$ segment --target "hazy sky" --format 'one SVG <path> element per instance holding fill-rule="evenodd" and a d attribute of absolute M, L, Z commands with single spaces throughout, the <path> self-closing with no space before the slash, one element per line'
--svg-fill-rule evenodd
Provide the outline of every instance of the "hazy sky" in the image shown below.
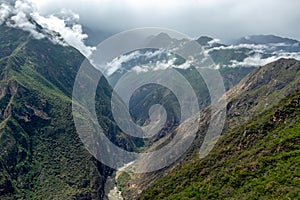
<path fill-rule="evenodd" d="M 58 13 L 61 9 L 70 10 L 80 15 L 80 23 L 84 25 L 105 31 L 114 32 L 132 28 L 150 26 L 171 28 L 189 35 L 195 37 L 202 35 L 208 35 L 219 38 L 224 40 L 228 40 L 246 35 L 255 34 L 276 34 L 276 35 L 300 39 L 300 11 L 300 0 L 30 0 L 37 4 L 38 10 L 44 14 Z"/>

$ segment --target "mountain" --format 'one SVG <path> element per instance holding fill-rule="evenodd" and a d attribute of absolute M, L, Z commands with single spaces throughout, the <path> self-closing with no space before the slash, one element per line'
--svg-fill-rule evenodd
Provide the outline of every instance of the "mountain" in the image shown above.
<path fill-rule="evenodd" d="M 284 43 L 292 45 L 300 42 L 298 41 L 293 39 L 278 37 L 280 36 L 270 35 L 251 35 L 249 36 L 243 37 L 233 42 L 233 44 L 266 44 L 275 43 L 273 44 L 280 43 Z"/>
<path fill-rule="evenodd" d="M 127 174 L 126 185 L 123 180 L 124 175 L 119 175 L 119 183 L 125 197 L 130 199 L 139 197 L 143 199 L 154 199 L 163 198 L 170 199 L 193 198 L 197 199 L 218 198 L 263 198 L 268 199 L 283 195 L 293 198 L 299 193 L 297 183 L 299 176 L 297 167 L 291 168 L 299 159 L 299 148 L 298 141 L 300 136 L 297 130 L 299 127 L 298 120 L 300 86 L 300 62 L 293 59 L 281 59 L 262 67 L 258 68 L 249 74 L 238 84 L 226 93 L 227 99 L 227 114 L 225 126 L 222 134 L 212 152 L 205 157 L 206 153 L 205 148 L 199 152 L 201 145 L 208 147 L 216 141 L 206 141 L 203 145 L 203 137 L 211 116 L 215 114 L 208 107 L 199 113 L 200 123 L 197 135 L 191 147 L 175 164 L 159 171 L 145 174 Z M 179 128 L 193 127 L 194 121 L 192 117 L 184 126 Z M 163 142 L 167 142 L 179 130 L 175 130 Z M 158 148 L 160 144 L 154 145 L 152 150 Z M 272 192 L 266 193 L 272 187 Z"/>
<path fill-rule="evenodd" d="M 239 128 L 237 127 L 227 132 L 218 142 L 215 149 L 205 158 L 201 160 L 195 158 L 176 168 L 159 180 L 143 193 L 139 199 L 238 199 L 298 199 L 300 194 L 299 185 L 299 168 L 298 164 L 300 160 L 299 152 L 300 148 L 299 142 L 300 138 L 299 130 L 300 126 L 299 120 L 300 102 L 300 90 L 284 99 L 274 108 L 268 110 L 246 124 Z"/>
<path fill-rule="evenodd" d="M 228 90 L 236 84 L 256 67 L 282 57 L 297 57 L 298 54 L 294 55 L 288 52 L 289 44 L 285 44 L 285 51 L 280 45 L 276 45 L 276 49 L 271 46 L 256 44 L 249 44 L 227 45 L 219 43 L 219 41 L 210 37 L 202 36 L 196 40 L 203 48 L 203 52 L 199 52 L 199 55 L 203 54 L 208 54 L 221 74 L 225 85 L 225 89 Z M 176 70 L 184 76 L 190 83 L 197 95 L 199 101 L 200 109 L 204 108 L 210 104 L 210 99 L 209 94 L 203 79 L 199 75 L 196 69 L 182 58 L 170 52 L 162 50 L 148 49 L 130 52 L 115 59 L 109 64 L 110 68 L 107 77 L 109 82 L 114 86 L 122 76 L 129 72 L 141 73 L 145 76 L 152 77 L 151 73 L 158 70 L 163 73 L 172 68 Z M 142 88 L 133 95 L 130 103 L 131 113 L 135 121 L 141 125 L 146 125 L 148 122 L 148 111 L 152 105 L 156 103 L 164 105 L 167 110 L 171 113 L 163 130 L 150 140 L 158 140 L 176 128 L 180 118 L 179 110 L 175 98 L 170 96 L 169 91 L 161 88 L 156 88 L 153 84 Z M 177 46 L 184 46 L 188 41 L 181 39 L 171 38 L 168 34 L 164 33 L 159 34 L 148 38 L 148 42 L 152 44 L 160 44 L 171 45 L 169 49 L 176 49 Z M 274 41 L 286 41 L 295 42 L 296 40 L 281 38 L 274 36 Z M 265 44 L 273 45 L 270 39 L 266 38 Z M 280 47 L 281 53 L 276 52 Z M 175 85 L 177 80 L 173 80 Z M 170 104 L 164 102 L 172 102 Z"/>
<path fill-rule="evenodd" d="M 268 35 L 250 35 L 252 36 L 248 36 L 244 37 L 232 42 L 233 45 L 249 44 L 256 45 L 264 45 L 266 50 L 270 53 L 275 52 L 300 52 L 300 42 L 296 40 L 288 38 L 278 37 L 280 36 Z"/>
<path fill-rule="evenodd" d="M 77 134 L 72 115 L 72 94 L 73 86 L 77 72 L 84 59 L 83 55 L 73 48 L 55 44 L 47 39 L 37 40 L 32 38 L 29 33 L 2 25 L 0 29 L 0 111 L 0 199 L 98 199 L 104 197 L 104 183 L 113 170 L 97 161 L 84 147 Z M 106 130 L 108 137 L 118 145 L 128 150 L 132 150 L 136 147 L 131 140 L 121 132 L 113 120 L 110 108 L 110 101 L 111 89 L 106 80 L 102 78 L 98 87 L 96 97 L 96 108 L 99 122 Z"/>
<path fill-rule="evenodd" d="M 244 67 L 242 68 L 248 67 L 252 68 L 265 65 L 266 64 L 282 58 L 291 58 L 300 59 L 300 44 L 297 40 L 270 35 L 256 35 L 254 36 L 249 36 L 236 40 L 229 44 L 222 44 L 219 40 L 206 36 L 201 36 L 195 41 L 202 46 L 204 52 L 199 52 L 199 55 L 204 53 L 210 56 L 216 67 L 222 70 L 225 70 L 229 68 Z M 138 66 L 140 72 L 152 70 L 158 68 L 144 68 L 146 64 L 159 62 L 157 63 L 169 64 L 165 68 L 174 67 L 172 68 L 188 69 L 190 68 L 183 59 L 169 52 L 158 50 L 151 50 L 147 51 L 139 51 L 131 52 L 114 60 L 108 75 L 113 85 L 122 75 Z M 188 40 L 172 38 L 166 33 L 161 33 L 150 37 L 149 36 L 148 41 L 149 44 L 161 44 L 170 45 L 170 49 L 174 49 L 175 52 L 177 48 L 186 44 Z M 237 78 L 242 78 L 245 76 L 241 76 Z"/>
<path fill-rule="evenodd" d="M 202 36 L 200 37 L 196 40 L 200 45 L 204 46 L 208 46 L 209 42 L 213 41 L 213 38 L 206 36 Z"/>
<path fill-rule="evenodd" d="M 207 49 L 208 48 L 219 47 L 224 46 L 228 46 L 220 43 L 219 42 L 219 41 L 211 37 L 206 36 L 202 36 L 200 37 L 196 40 L 196 41 L 205 48 Z"/>
<path fill-rule="evenodd" d="M 127 54 L 114 61 L 111 65 L 115 68 L 116 63 L 121 66 L 116 71 L 107 77 L 111 85 L 114 86 L 122 76 L 129 72 L 135 72 L 138 77 L 141 72 L 146 79 L 151 79 L 153 76 L 153 72 L 159 71 L 161 73 L 167 73 L 172 68 L 182 75 L 189 82 L 197 96 L 200 109 L 204 108 L 210 104 L 210 99 L 209 92 L 203 78 L 200 75 L 196 68 L 185 63 L 185 60 L 177 56 L 164 51 L 148 49 L 141 51 L 141 50 Z M 169 113 L 167 120 L 166 125 L 161 132 L 156 135 L 156 136 L 150 140 L 158 140 L 174 129 L 178 124 L 180 120 L 180 108 L 176 98 L 169 89 L 161 87 L 156 84 L 149 84 L 144 86 L 136 91 L 131 98 L 129 106 L 132 117 L 139 125 L 147 125 L 149 117 L 147 112 L 153 104 L 162 104 Z M 222 75 L 226 90 L 228 90 L 235 85 L 245 76 L 254 69 L 250 67 L 244 68 L 243 67 L 229 68 L 223 68 L 219 69 L 221 75 Z M 172 78 L 172 84 L 179 88 L 181 87 L 181 81 L 174 78 Z M 165 34 L 159 38 L 168 38 Z"/>
<path fill-rule="evenodd" d="M 211 57 L 217 65 L 218 64 L 221 68 L 232 67 L 256 67 L 261 66 L 282 58 L 291 58 L 300 59 L 300 45 L 299 41 L 293 39 L 285 38 L 280 37 L 272 35 L 254 35 L 252 36 L 248 36 L 235 40 L 228 44 L 221 44 L 213 40 L 209 40 L 209 38 L 205 37 L 199 39 L 202 43 L 206 51 Z"/>
<path fill-rule="evenodd" d="M 211 56 L 224 79 L 227 94 L 227 117 L 224 132 L 212 153 L 204 159 L 199 159 L 199 150 L 202 157 L 206 152 L 200 151 L 200 145 L 209 146 L 216 141 L 203 141 L 208 122 L 213 115 L 208 91 L 202 78 L 197 75 L 197 69 L 178 56 L 161 50 L 148 49 L 130 52 L 115 59 L 111 64 L 117 68 L 109 68 L 108 81 L 103 77 L 98 85 L 96 96 L 96 111 L 99 122 L 104 129 L 110 141 L 128 151 L 153 151 L 167 143 L 181 130 L 193 129 L 194 118 L 200 118 L 200 128 L 192 145 L 184 155 L 174 164 L 159 171 L 146 174 L 132 174 L 122 173 L 117 175 L 117 187 L 123 189 L 124 197 L 133 198 L 157 198 L 208 197 L 207 193 L 200 193 L 195 188 L 204 187 L 206 192 L 213 191 L 211 198 L 228 197 L 234 194 L 239 198 L 243 198 L 240 191 L 244 190 L 259 198 L 266 191 L 260 188 L 274 188 L 274 194 L 280 196 L 281 189 L 292 199 L 296 193 L 294 180 L 299 181 L 294 168 L 288 173 L 286 169 L 297 161 L 299 135 L 297 131 L 299 82 L 300 62 L 293 59 L 277 59 L 283 55 L 287 57 L 298 55 L 297 50 L 290 52 L 290 44 L 272 43 L 278 39 L 267 40 L 269 44 L 250 44 L 224 45 L 209 37 L 201 37 L 196 41 L 202 45 L 205 53 Z M 84 147 L 76 131 L 72 115 L 72 92 L 75 78 L 84 56 L 71 47 L 59 45 L 48 39 L 37 40 L 32 38 L 29 33 L 6 26 L 0 26 L 0 199 L 105 199 L 104 186 L 108 177 L 114 174 L 114 170 L 98 162 Z M 136 91 L 130 100 L 130 114 L 139 125 L 149 124 L 149 108 L 155 104 L 163 104 L 168 112 L 167 121 L 161 132 L 148 140 L 138 139 L 124 134 L 116 124 L 113 118 L 110 100 L 113 91 L 108 82 L 113 86 L 128 70 L 143 73 L 160 70 L 166 73 L 171 67 L 187 79 L 198 97 L 201 112 L 185 122 L 184 126 L 178 126 L 180 115 L 180 107 L 174 94 L 169 90 L 156 84 L 149 84 Z M 260 158 L 264 164 L 270 161 L 263 156 L 271 156 L 271 160 L 279 160 L 286 155 L 286 150 L 290 156 L 287 165 L 277 162 L 278 167 L 270 166 L 270 172 L 280 174 L 281 179 L 275 180 L 273 174 L 267 181 L 259 179 L 263 173 L 262 168 L 269 166 L 260 164 Z M 242 183 L 244 164 L 234 169 L 230 163 L 239 164 L 238 159 L 248 164 L 248 155 L 258 159 L 257 164 L 253 159 L 254 169 L 253 175 L 258 181 L 249 182 L 249 187 Z M 164 33 L 148 38 L 150 43 L 171 43 L 175 47 L 184 44 L 188 41 L 175 39 Z M 226 172 L 234 172 L 221 183 L 216 182 L 217 188 L 213 185 L 207 189 L 198 177 L 203 168 L 207 177 L 226 177 Z M 256 63 L 252 61 L 253 57 L 263 61 L 278 60 L 263 67 L 258 67 L 264 62 Z M 181 82 L 172 77 L 173 84 L 181 89 Z M 288 135 L 276 133 L 286 128 Z M 285 182 L 287 176 L 293 177 L 292 182 Z M 235 150 L 245 157 L 236 157 Z M 138 163 L 146 167 L 153 163 Z M 201 175 L 206 184 L 210 181 Z M 287 189 L 280 188 L 279 184 L 285 185 Z M 246 165 L 246 169 L 252 169 L 252 165 Z M 258 193 L 252 194 L 252 186 Z M 38 31 L 44 30 L 36 24 Z M 90 71 L 97 73 L 90 65 Z M 275 149 L 275 145 L 279 144 L 279 150 Z M 219 159 L 223 167 L 219 172 L 220 166 Z M 56 33 L 49 33 L 53 38 Z M 151 74 L 145 79 L 151 79 Z M 259 152 L 254 151 L 262 147 Z M 272 197 L 273 193 L 265 197 Z"/>
<path fill-rule="evenodd" d="M 210 96 L 206 84 L 195 67 L 188 63 L 182 58 L 174 53 L 159 49 L 145 49 L 127 53 L 120 56 L 108 64 L 109 68 L 106 73 L 108 80 L 112 86 L 115 86 L 120 78 L 129 72 L 135 72 L 137 75 L 141 74 L 151 80 L 154 72 L 167 73 L 169 69 L 174 69 L 182 75 L 189 82 L 197 96 L 200 109 L 204 108 L 210 104 Z M 147 143 L 152 144 L 152 142 L 160 139 L 168 133 L 174 131 L 180 120 L 180 108 L 174 95 L 167 88 L 158 87 L 154 84 L 150 84 L 137 90 L 132 97 L 129 105 L 131 114 L 134 120 L 141 125 L 147 125 L 149 120 L 148 111 L 153 104 L 160 104 L 164 105 L 169 114 L 165 126 L 155 137 L 150 139 Z M 252 50 L 244 48 L 245 52 L 240 49 L 236 50 L 214 50 L 210 52 L 211 57 L 216 63 L 216 67 L 222 75 L 226 90 L 228 90 L 239 82 L 245 76 L 252 71 L 255 67 L 246 67 L 240 66 L 232 68 L 223 66 L 222 62 L 229 63 L 230 60 L 235 59 L 242 60 L 247 57 L 247 52 Z M 170 47 L 170 50 L 179 46 L 183 46 L 187 44 L 187 40 L 172 38 L 167 33 L 162 33 L 148 38 L 148 42 L 152 44 L 163 44 Z M 205 54 L 208 49 L 212 49 L 216 47 L 227 47 L 217 42 L 213 38 L 207 37 L 201 37 L 196 41 L 201 44 L 204 49 L 199 51 L 199 55 Z M 181 81 L 173 78 L 173 85 L 180 87 Z"/>

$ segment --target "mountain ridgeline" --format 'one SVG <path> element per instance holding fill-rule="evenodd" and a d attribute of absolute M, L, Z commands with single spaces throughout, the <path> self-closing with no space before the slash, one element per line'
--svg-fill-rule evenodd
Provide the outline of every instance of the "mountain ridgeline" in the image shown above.
<path fill-rule="evenodd" d="M 112 169 L 105 166 L 92 157 L 84 147 L 77 134 L 72 116 L 72 91 L 76 74 L 85 57 L 73 48 L 54 44 L 47 39 L 35 40 L 26 32 L 5 26 L 0 26 L 0 117 L 1 121 L 0 126 L 0 199 L 100 199 L 104 197 L 104 184 L 108 175 L 112 174 Z M 124 136 L 113 121 L 110 109 L 110 102 L 111 88 L 103 77 L 100 81 L 96 96 L 96 108 L 99 122 L 105 129 L 109 138 L 124 149 L 132 150 L 136 147 L 130 138 Z"/>
<path fill-rule="evenodd" d="M 236 127 L 227 132 L 221 137 L 213 151 L 205 158 L 201 160 L 196 157 L 175 168 L 164 176 L 158 180 L 140 195 L 139 199 L 299 199 L 299 164 L 300 158 L 299 154 L 300 148 L 299 120 L 300 98 L 300 90 L 279 102 L 280 104 L 264 112 L 241 127 Z"/>
<path fill-rule="evenodd" d="M 127 185 L 122 182 L 124 175 L 120 175 L 119 182 L 123 188 L 123 195 L 128 199 L 136 198 L 143 199 L 286 199 L 299 199 L 299 170 L 300 148 L 299 144 L 300 136 L 299 128 L 300 90 L 300 62 L 293 59 L 282 59 L 254 70 L 239 83 L 226 93 L 227 99 L 227 114 L 225 126 L 222 134 L 211 152 L 204 159 L 199 153 L 200 147 L 203 142 L 202 134 L 206 131 L 211 114 L 208 108 L 199 113 L 200 125 L 195 141 L 187 152 L 173 165 L 156 172 L 136 175 L 128 173 Z M 193 120 L 189 123 L 192 127 Z"/>
<path fill-rule="evenodd" d="M 299 52 L 299 41 L 270 35 L 259 35 L 242 38 L 228 45 L 220 43 L 216 40 L 210 37 L 204 36 L 200 37 L 196 40 L 203 48 L 203 52 L 210 56 L 223 78 L 225 89 L 229 90 L 238 83 L 257 66 L 256 62 L 250 60 L 273 60 L 277 57 L 280 58 L 281 54 L 288 55 Z M 199 74 L 194 66 L 186 66 L 186 60 L 178 56 L 171 53 L 152 49 L 133 51 L 122 58 L 119 58 L 119 67 L 113 73 L 108 75 L 108 81 L 114 86 L 122 76 L 128 72 L 137 71 L 137 73 L 149 74 L 147 77 L 151 80 L 151 65 L 154 71 L 159 69 L 164 74 L 166 65 L 176 70 L 188 80 L 197 96 L 200 109 L 203 109 L 210 104 L 210 96 L 204 81 Z M 148 111 L 152 105 L 156 103 L 164 105 L 169 114 L 166 125 L 151 141 L 158 140 L 174 130 L 177 126 L 180 118 L 179 108 L 176 103 L 176 98 L 171 94 L 170 90 L 149 84 L 135 92 L 131 99 L 130 106 L 130 111 L 134 120 L 141 125 L 147 125 L 149 116 Z M 187 41 L 179 40 L 172 38 L 166 34 L 159 34 L 148 40 L 153 42 L 181 46 Z M 172 79 L 174 85 L 180 85 L 180 80 Z M 136 69 L 137 65 L 140 72 Z"/>

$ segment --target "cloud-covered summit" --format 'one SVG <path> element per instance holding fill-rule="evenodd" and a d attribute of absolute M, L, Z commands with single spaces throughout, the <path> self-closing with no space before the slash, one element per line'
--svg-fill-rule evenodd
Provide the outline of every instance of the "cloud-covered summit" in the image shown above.
<path fill-rule="evenodd" d="M 256 67 L 264 65 L 282 58 L 290 59 L 291 58 L 300 60 L 300 43 L 299 41 L 287 38 L 282 38 L 272 35 L 267 36 L 248 36 L 248 38 L 257 38 L 259 37 L 261 42 L 248 40 L 245 42 L 242 41 L 238 43 L 227 44 L 223 44 L 220 40 L 205 36 L 200 37 L 196 40 L 203 48 L 204 54 L 211 57 L 215 63 L 214 68 L 223 68 L 230 67 L 228 68 L 243 67 Z M 164 70 L 170 68 L 188 69 L 193 65 L 180 59 L 170 52 L 162 50 L 152 50 L 150 51 L 135 51 L 115 58 L 112 62 L 108 63 L 106 67 L 103 71 L 108 76 L 113 76 L 119 73 L 119 75 L 128 71 L 133 71 L 139 73 L 143 73 L 151 71 Z M 166 34 L 160 34 L 156 36 L 153 36 L 152 40 L 162 42 L 162 39 L 172 41 L 172 44 L 177 44 L 174 46 L 179 46 L 186 41 L 182 40 L 176 40 L 175 38 L 171 38 Z M 269 38 L 276 38 L 276 40 L 272 40 Z"/>
<path fill-rule="evenodd" d="M 72 46 L 77 49 L 88 58 L 91 55 L 93 50 L 95 50 L 95 47 L 85 46 L 85 40 L 89 35 L 84 34 L 81 25 L 76 22 L 79 20 L 79 15 L 75 14 L 71 10 L 61 9 L 61 11 L 54 15 L 55 14 L 44 16 L 40 14 L 33 3 L 29 1 L 25 0 L 18 0 L 16 1 L 0 1 L 0 25 L 5 24 L 8 26 L 21 29 L 30 32 L 33 37 L 37 39 L 41 39 L 47 37 L 56 43 L 59 43 L 63 45 L 68 45 Z"/>
<path fill-rule="evenodd" d="M 0 24 L 4 23 L 9 26 L 22 29 L 29 32 L 37 39 L 48 37 L 53 41 L 64 45 L 68 44 L 76 48 L 86 56 L 90 56 L 95 48 L 85 44 L 88 35 L 83 32 L 83 27 L 93 29 L 100 29 L 104 31 L 118 31 L 130 28 L 148 26 L 162 26 L 179 30 L 192 36 L 205 35 L 211 35 L 228 40 L 244 34 L 259 33 L 267 33 L 279 34 L 289 37 L 293 36 L 297 39 L 300 29 L 298 25 L 300 18 L 298 10 L 300 6 L 300 1 L 286 0 L 288 1 L 270 0 L 263 1 L 257 0 L 250 1 L 230 0 L 225 0 L 221 2 L 216 0 L 208 1 L 189 0 L 185 1 L 173 0 L 160 1 L 126 0 L 107 1 L 103 0 L 80 0 L 76 1 L 66 0 L 62 1 L 54 0 L 0 0 Z M 211 38 L 201 38 L 208 41 L 205 53 L 222 58 L 225 54 L 229 55 L 226 62 L 216 61 L 218 65 L 231 67 L 240 66 L 257 66 L 281 58 L 299 58 L 299 43 L 289 44 L 286 39 L 269 35 L 270 42 L 265 38 L 260 42 L 263 37 L 245 37 L 237 43 L 233 43 L 229 45 L 221 44 L 219 40 Z M 121 62 L 116 58 L 109 73 L 115 71 Z M 256 11 L 254 16 L 252 10 Z M 43 31 L 37 27 L 41 26 Z M 230 34 L 226 32 L 230 30 Z"/>

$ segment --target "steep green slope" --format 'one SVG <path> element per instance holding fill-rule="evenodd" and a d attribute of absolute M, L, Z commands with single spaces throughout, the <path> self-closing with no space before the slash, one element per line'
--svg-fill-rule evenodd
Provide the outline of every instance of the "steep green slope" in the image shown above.
<path fill-rule="evenodd" d="M 282 100 L 279 105 L 265 112 L 241 127 L 230 130 L 221 137 L 214 150 L 205 158 L 201 160 L 195 155 L 194 159 L 173 170 L 167 175 L 157 182 L 149 189 L 143 193 L 140 199 L 300 199 L 300 171 L 299 167 L 300 155 L 300 90 L 297 93 Z"/>
<path fill-rule="evenodd" d="M 0 58 L 0 189 L 0 199 L 98 199 L 103 197 L 104 185 L 106 178 L 113 171 L 95 160 L 86 150 L 77 135 L 72 116 L 72 89 L 76 74 L 84 58 L 78 51 L 72 48 L 53 44 L 48 40 L 34 40 L 25 32 L 0 25 L 0 33 L 1 37 L 0 48 L 6 51 Z M 134 145 L 128 138 L 124 137 L 111 118 L 110 101 L 111 90 L 105 79 L 101 79 L 96 97 L 97 111 L 99 122 L 107 131 L 108 137 L 117 144 L 129 150 L 133 149 Z"/>
<path fill-rule="evenodd" d="M 271 109 L 275 106 L 280 105 L 280 100 L 287 96 L 288 96 L 300 89 L 300 62 L 292 59 L 281 59 L 277 61 L 256 69 L 248 75 L 238 84 L 226 93 L 227 98 L 227 115 L 223 132 L 224 135 L 233 128 L 237 129 L 246 124 L 251 120 L 255 119 L 267 110 Z M 199 129 L 190 131 L 197 131 L 196 137 L 193 143 L 186 153 L 175 163 L 168 167 L 158 171 L 145 174 L 132 175 L 128 182 L 132 185 L 136 185 L 136 187 L 128 187 L 124 185 L 123 195 L 128 198 L 136 198 L 140 193 L 148 188 L 163 177 L 172 172 L 173 169 L 188 162 L 196 153 L 199 157 L 199 151 L 203 141 L 203 136 L 206 134 L 207 126 L 210 122 L 210 119 L 212 115 L 210 107 L 208 107 L 199 113 L 200 123 Z M 193 127 L 194 120 L 192 119 L 186 121 L 187 126 L 180 127 L 184 130 L 188 126 Z M 169 134 L 165 141 L 171 140 L 173 135 L 176 134 L 176 130 Z M 152 150 L 159 147 L 161 144 L 157 143 Z M 179 183 L 173 181 L 175 185 Z M 186 132 L 187 136 L 190 132 Z M 201 155 L 203 155 L 203 151 L 201 151 Z M 179 126 L 179 131 L 181 130 Z"/>

